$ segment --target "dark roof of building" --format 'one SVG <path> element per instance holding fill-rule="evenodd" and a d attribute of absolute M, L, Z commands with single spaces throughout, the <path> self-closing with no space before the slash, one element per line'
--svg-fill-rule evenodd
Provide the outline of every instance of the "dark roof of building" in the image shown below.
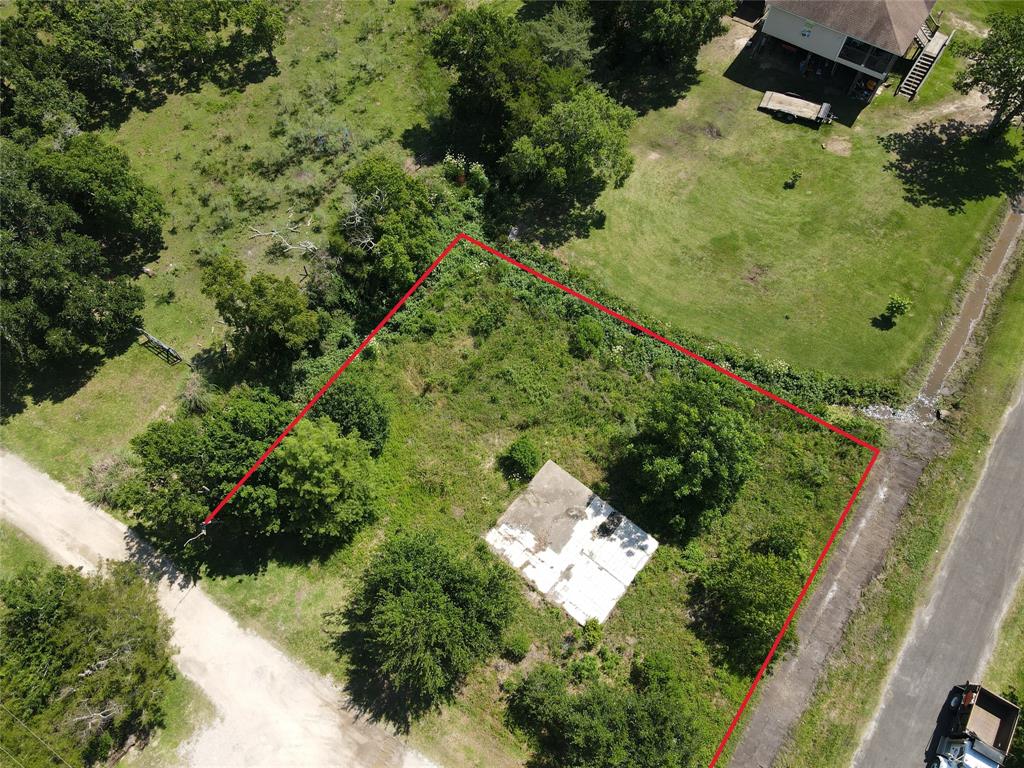
<path fill-rule="evenodd" d="M 769 5 L 831 28 L 893 53 L 902 54 L 909 48 L 915 36 L 937 0 L 769 0 Z"/>

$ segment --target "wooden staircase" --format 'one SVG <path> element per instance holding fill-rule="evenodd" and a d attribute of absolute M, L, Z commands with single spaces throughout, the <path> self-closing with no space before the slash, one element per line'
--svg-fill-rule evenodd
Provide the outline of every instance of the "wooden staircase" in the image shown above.
<path fill-rule="evenodd" d="M 928 26 L 922 25 L 921 29 L 917 36 L 918 41 L 922 44 L 922 49 L 909 71 L 896 90 L 896 94 L 906 96 L 908 100 L 914 98 L 945 49 L 953 34 L 947 35 L 937 31 L 932 32 Z"/>

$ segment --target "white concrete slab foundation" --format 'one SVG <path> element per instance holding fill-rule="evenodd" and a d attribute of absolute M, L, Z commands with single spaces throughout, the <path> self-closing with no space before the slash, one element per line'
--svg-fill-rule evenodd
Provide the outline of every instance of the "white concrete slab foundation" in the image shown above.
<path fill-rule="evenodd" d="M 659 545 L 655 539 L 625 517 L 613 534 L 600 535 L 598 528 L 615 510 L 555 463 L 548 460 L 520 496 L 516 498 L 485 538 L 489 545 L 518 571 L 549 600 L 563 607 L 581 625 L 592 618 L 603 624 L 636 575 L 646 564 Z"/>

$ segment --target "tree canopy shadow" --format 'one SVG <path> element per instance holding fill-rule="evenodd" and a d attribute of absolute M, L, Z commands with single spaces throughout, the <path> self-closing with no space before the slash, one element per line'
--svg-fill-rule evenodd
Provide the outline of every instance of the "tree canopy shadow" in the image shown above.
<path fill-rule="evenodd" d="M 671 107 L 687 94 L 692 87 L 699 83 L 702 71 L 692 66 L 659 66 L 651 64 L 628 64 L 621 60 L 614 63 L 599 55 L 595 63 L 593 78 L 616 101 L 634 110 L 641 116 L 652 110 Z"/>
<path fill-rule="evenodd" d="M 928 206 L 945 209 L 950 214 L 962 213 L 967 203 L 1001 195 L 1014 196 L 1024 189 L 1024 158 L 1016 147 L 1002 135 L 991 136 L 984 127 L 954 119 L 940 124 L 932 122 L 922 123 L 903 133 L 894 132 L 878 138 L 880 145 L 894 156 L 884 167 L 899 179 L 904 189 L 904 199 L 916 207 Z"/>
<path fill-rule="evenodd" d="M 0 374 L 0 423 L 25 410 L 29 396 L 36 403 L 44 402 L 59 403 L 73 396 L 85 386 L 108 359 L 124 354 L 134 344 L 135 336 L 131 332 L 109 342 L 106 351 L 98 348 L 83 349 L 80 353 L 46 363 L 43 367 L 33 370 L 14 372 L 7 370 Z"/>
<path fill-rule="evenodd" d="M 882 331 L 888 331 L 895 327 L 896 323 L 892 315 L 885 313 L 881 313 L 871 319 L 871 325 L 876 329 Z"/>
<path fill-rule="evenodd" d="M 348 678 L 345 685 L 345 691 L 354 710 L 372 722 L 387 722 L 403 733 L 408 733 L 413 721 L 435 708 L 438 702 L 431 700 L 415 700 L 404 697 L 387 686 L 380 676 L 376 663 L 367 651 L 368 639 L 362 628 L 365 618 L 353 604 L 347 608 L 325 613 L 323 617 L 326 629 L 331 635 L 330 646 L 338 658 L 348 663 Z"/>

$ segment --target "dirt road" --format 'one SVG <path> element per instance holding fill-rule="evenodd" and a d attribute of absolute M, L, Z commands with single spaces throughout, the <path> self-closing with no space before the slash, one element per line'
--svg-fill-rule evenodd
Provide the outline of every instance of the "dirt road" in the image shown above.
<path fill-rule="evenodd" d="M 880 571 L 903 508 L 929 460 L 946 442 L 941 434 L 917 423 L 896 421 L 889 425 L 890 440 L 862 491 L 856 514 L 835 546 L 818 585 L 805 604 L 796 626 L 799 641 L 798 652 L 785 657 L 762 686 L 760 699 L 743 730 L 729 765 L 738 768 L 769 768 L 785 743 L 792 727 L 806 708 L 818 677 L 835 647 L 840 643 L 848 619 L 859 603 L 861 592 Z"/>
<path fill-rule="evenodd" d="M 58 562 L 93 569 L 101 559 L 127 559 L 130 551 L 161 575 L 158 587 L 159 602 L 173 621 L 173 643 L 178 649 L 176 661 L 180 670 L 200 687 L 216 708 L 216 720 L 180 748 L 181 764 L 195 768 L 274 766 L 369 768 L 430 768 L 433 764 L 407 748 L 399 738 L 380 727 L 357 719 L 345 705 L 341 691 L 332 681 L 289 659 L 267 640 L 241 627 L 197 586 L 187 586 L 170 565 L 157 559 L 125 530 L 125 526 L 10 453 L 0 452 L 0 515 L 45 547 Z"/>
<path fill-rule="evenodd" d="M 983 472 L 942 561 L 927 604 L 918 610 L 913 625 L 888 679 L 879 709 L 865 732 L 853 764 L 865 768 L 887 765 L 911 768 L 923 765 L 937 719 L 952 685 L 979 677 L 991 654 L 1004 615 L 1014 596 L 1016 587 L 1024 571 L 1024 517 L 1021 513 L 1024 485 L 1021 458 L 1024 453 L 1024 389 L 1022 385 L 992 445 Z"/>

